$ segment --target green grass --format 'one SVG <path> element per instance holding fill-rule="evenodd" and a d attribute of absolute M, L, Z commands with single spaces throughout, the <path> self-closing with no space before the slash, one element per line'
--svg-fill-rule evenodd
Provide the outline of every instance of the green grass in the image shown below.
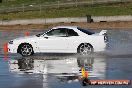
<path fill-rule="evenodd" d="M 25 5 L 36 4 L 34 5 L 39 4 L 52 3 L 59 2 L 57 1 L 63 2 L 67 2 L 72 1 L 70 2 L 75 2 L 76 0 L 12 0 L 13 1 L 8 0 L 4 0 L 2 1 L 4 2 L 0 3 L 0 7 L 4 7 L 13 6 L 22 6 L 24 4 Z M 76 1 L 92 1 L 90 0 L 78 0 Z"/>
<path fill-rule="evenodd" d="M 23 4 L 38 4 L 48 2 L 54 2 L 58 0 L 21 0 L 7 1 L 6 0 L 4 1 L 1 3 L 0 2 L 0 6 L 13 6 L 11 5 L 15 6 L 19 6 Z"/>
<path fill-rule="evenodd" d="M 132 3 L 126 3 L 128 4 L 123 4 L 113 5 L 115 4 L 107 5 L 103 5 L 89 6 L 85 6 L 71 7 L 56 9 L 48 9 L 44 10 L 40 13 L 39 11 L 35 11 L 23 12 L 25 13 L 21 12 L 17 13 L 1 14 L 0 17 L 1 21 L 3 19 L 27 19 L 42 18 L 49 18 L 64 17 L 82 17 L 87 15 L 98 16 L 107 16 L 122 15 L 132 15 Z"/>

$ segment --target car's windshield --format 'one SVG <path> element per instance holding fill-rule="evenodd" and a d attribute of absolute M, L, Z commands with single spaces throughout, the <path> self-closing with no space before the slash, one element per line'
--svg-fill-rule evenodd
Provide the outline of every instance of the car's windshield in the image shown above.
<path fill-rule="evenodd" d="M 85 29 L 83 29 L 78 27 L 78 31 L 79 29 L 80 31 L 89 35 L 95 34 L 95 32 Z"/>
<path fill-rule="evenodd" d="M 42 32 L 36 35 L 38 37 L 42 36 L 43 35 L 50 30 L 46 30 L 45 32 Z"/>

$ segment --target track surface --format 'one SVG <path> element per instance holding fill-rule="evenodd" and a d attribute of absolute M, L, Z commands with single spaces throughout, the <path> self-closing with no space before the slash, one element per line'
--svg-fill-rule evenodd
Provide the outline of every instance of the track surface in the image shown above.
<path fill-rule="evenodd" d="M 109 41 L 109 46 L 105 52 L 94 54 L 91 56 L 81 56 L 74 54 L 35 54 L 34 56 L 23 58 L 20 55 L 16 54 L 10 54 L 8 59 L 4 61 L 3 50 L 2 48 L 4 43 L 12 39 L 22 36 L 24 36 L 25 31 L 18 32 L 18 31 L 14 32 L 0 31 L 0 39 L 1 37 L 0 44 L 0 87 L 3 88 L 64 88 L 82 88 L 82 87 L 79 81 L 78 83 L 78 77 L 81 75 L 78 73 L 81 66 L 86 66 L 89 72 L 89 78 L 92 79 L 127 79 L 132 80 L 132 68 L 131 70 L 132 64 L 132 30 L 110 30 L 108 31 Z M 132 88 L 131 84 L 128 86 L 92 86 L 89 88 Z M 43 31 L 41 30 L 35 31 L 30 29 L 29 33 L 30 35 L 35 34 L 36 34 Z M 14 69 L 10 69 L 11 65 L 12 66 L 16 67 Z M 36 65 L 40 66 L 39 68 L 35 67 Z M 16 65 L 15 62 L 13 65 L 13 61 L 16 61 Z M 76 74 L 71 74 L 71 73 L 75 73 Z M 17 65 L 18 63 L 19 61 L 19 65 Z M 27 63 L 29 64 L 24 64 Z"/>

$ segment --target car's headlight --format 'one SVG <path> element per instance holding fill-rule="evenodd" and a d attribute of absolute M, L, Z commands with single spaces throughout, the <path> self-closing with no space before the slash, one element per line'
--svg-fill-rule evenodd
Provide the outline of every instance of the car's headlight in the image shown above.
<path fill-rule="evenodd" d="M 12 40 L 8 42 L 10 43 L 8 44 L 13 44 L 13 40 Z"/>

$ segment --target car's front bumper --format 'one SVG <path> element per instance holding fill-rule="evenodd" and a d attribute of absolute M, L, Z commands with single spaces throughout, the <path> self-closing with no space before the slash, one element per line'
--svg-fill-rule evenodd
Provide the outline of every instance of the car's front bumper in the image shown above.
<path fill-rule="evenodd" d="M 16 46 L 12 44 L 8 44 L 8 52 L 11 53 L 17 53 L 17 47 Z"/>

